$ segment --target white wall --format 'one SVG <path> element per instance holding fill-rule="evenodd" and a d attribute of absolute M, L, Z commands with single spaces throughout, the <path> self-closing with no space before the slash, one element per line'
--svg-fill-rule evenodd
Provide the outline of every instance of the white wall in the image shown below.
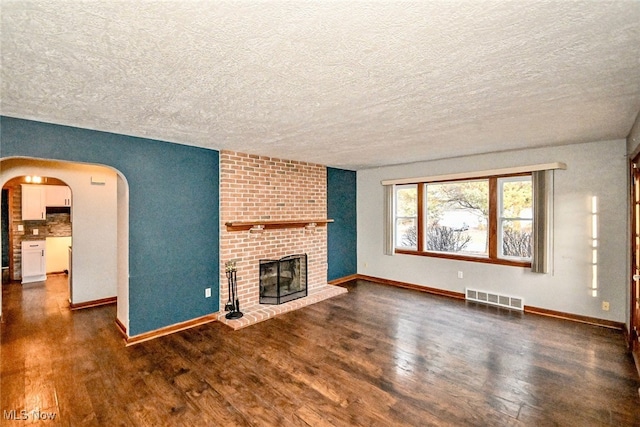
<path fill-rule="evenodd" d="M 640 113 L 639 113 L 633 125 L 627 138 L 627 150 L 630 155 L 630 158 L 633 159 L 640 151 Z"/>
<path fill-rule="evenodd" d="M 118 285 L 117 293 L 118 297 L 117 306 L 117 319 L 120 321 L 127 331 L 129 331 L 129 251 L 123 248 L 128 248 L 129 242 L 129 212 L 128 208 L 129 204 L 129 189 L 128 184 L 123 176 L 117 175 L 117 189 L 118 211 L 117 225 L 118 229 L 118 255 Z"/>
<path fill-rule="evenodd" d="M 357 172 L 358 234 L 358 273 L 377 277 L 463 293 L 466 287 L 523 297 L 525 305 L 626 323 L 629 284 L 627 255 L 628 217 L 626 140 L 617 140 L 474 156 L 362 170 Z M 383 256 L 383 192 L 381 180 L 477 171 L 544 163 L 565 162 L 568 169 L 555 171 L 555 236 L 553 256 L 554 271 L 549 274 L 535 274 L 524 268 L 408 255 Z M 597 196 L 599 208 L 598 297 L 592 297 L 590 290 L 592 280 L 591 197 Z M 602 300 L 610 301 L 610 312 L 601 311 Z M 463 271 L 464 279 L 457 279 L 457 271 Z"/>
<path fill-rule="evenodd" d="M 74 304 L 117 296 L 117 275 L 118 271 L 117 256 L 117 172 L 105 167 L 72 163 L 41 161 L 30 159 L 4 159 L 0 165 L 0 186 L 15 176 L 36 175 L 59 178 L 71 188 L 72 195 L 73 299 Z M 104 178 L 104 185 L 91 184 L 91 177 L 99 176 Z"/>

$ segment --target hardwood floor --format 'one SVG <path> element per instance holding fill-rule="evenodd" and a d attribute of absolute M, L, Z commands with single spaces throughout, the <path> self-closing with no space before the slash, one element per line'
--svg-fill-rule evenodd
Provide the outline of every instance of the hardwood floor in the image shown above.
<path fill-rule="evenodd" d="M 91 426 L 425 426 L 430 425 L 481 426 L 640 426 L 639 380 L 631 357 L 626 351 L 623 335 L 618 331 L 478 305 L 362 281 L 346 284 L 350 292 L 238 331 L 216 322 L 125 348 L 114 322 L 115 305 L 69 312 L 64 276 L 50 278 L 46 285 L 26 286 L 15 284 L 2 286 L 4 308 L 1 329 L 1 393 L 2 425 L 22 425 L 7 419 L 12 413 L 33 423 L 37 414 L 56 414 L 53 420 L 40 421 L 40 425 Z"/>

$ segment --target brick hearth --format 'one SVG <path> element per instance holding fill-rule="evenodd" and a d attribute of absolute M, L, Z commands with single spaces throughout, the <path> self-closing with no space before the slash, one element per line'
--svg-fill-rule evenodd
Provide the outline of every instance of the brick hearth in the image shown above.
<path fill-rule="evenodd" d="M 240 308 L 244 315 L 241 319 L 226 319 L 226 313 L 222 310 L 217 319 L 236 330 L 267 320 L 278 315 L 286 313 L 324 300 L 342 294 L 347 293 L 347 289 L 339 286 L 326 285 L 317 287 L 310 291 L 307 297 L 302 298 L 278 305 L 269 305 L 261 304 L 255 305 L 246 311 Z"/>

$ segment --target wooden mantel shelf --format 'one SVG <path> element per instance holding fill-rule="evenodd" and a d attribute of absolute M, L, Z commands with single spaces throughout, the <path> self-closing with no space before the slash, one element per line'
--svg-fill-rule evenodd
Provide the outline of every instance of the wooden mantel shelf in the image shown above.
<path fill-rule="evenodd" d="M 318 226 L 323 226 L 334 221 L 333 219 L 301 219 L 297 220 L 273 220 L 259 221 L 261 220 L 242 222 L 226 222 L 225 225 L 228 231 L 244 231 L 248 230 L 253 231 L 262 231 L 266 229 L 294 228 L 301 227 L 312 228 Z"/>

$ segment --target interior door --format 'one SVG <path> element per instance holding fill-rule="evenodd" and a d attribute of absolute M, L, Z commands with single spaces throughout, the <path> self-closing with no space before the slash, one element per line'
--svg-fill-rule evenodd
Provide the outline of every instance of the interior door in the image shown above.
<path fill-rule="evenodd" d="M 634 355 L 639 370 L 640 368 L 640 168 L 640 154 L 633 160 L 632 169 L 632 261 L 631 284 L 631 316 L 630 323 L 631 327 L 629 344 Z"/>

